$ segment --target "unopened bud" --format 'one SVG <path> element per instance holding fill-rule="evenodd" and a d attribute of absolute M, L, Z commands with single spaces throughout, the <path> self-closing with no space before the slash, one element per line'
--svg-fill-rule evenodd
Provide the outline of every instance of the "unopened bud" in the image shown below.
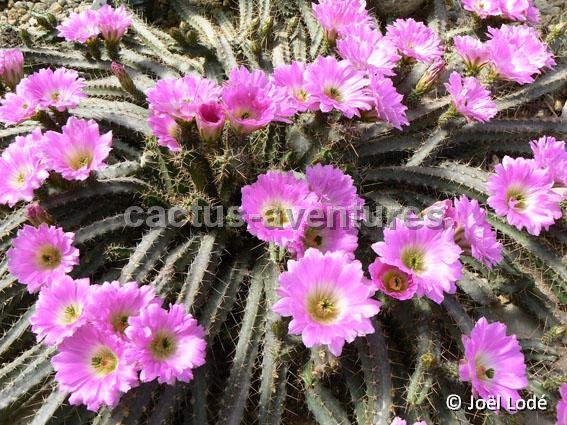
<path fill-rule="evenodd" d="M 51 225 L 54 224 L 53 218 L 45 209 L 38 204 L 30 204 L 26 210 L 26 214 L 28 221 L 37 227 L 44 223 Z"/>
<path fill-rule="evenodd" d="M 135 84 L 123 65 L 117 62 L 113 61 L 111 64 L 111 70 L 113 74 L 117 77 L 122 88 L 136 98 L 136 99 L 141 100 L 145 99 L 144 94 L 140 90 L 136 88 Z"/>
<path fill-rule="evenodd" d="M 4 49 L 0 50 L 0 78 L 6 85 L 13 90 L 23 77 L 24 73 L 24 57 L 20 49 L 14 48 L 16 49 Z"/>
<path fill-rule="evenodd" d="M 415 93 L 420 96 L 426 93 L 431 90 L 438 81 L 445 70 L 445 63 L 443 60 L 439 60 L 432 63 L 427 69 L 418 82 L 415 88 Z"/>

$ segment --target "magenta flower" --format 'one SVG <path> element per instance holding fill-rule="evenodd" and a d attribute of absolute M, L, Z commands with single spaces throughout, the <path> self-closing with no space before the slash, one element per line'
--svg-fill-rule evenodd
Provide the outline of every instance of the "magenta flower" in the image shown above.
<path fill-rule="evenodd" d="M 23 200 L 28 202 L 32 200 L 34 196 L 34 190 L 39 188 L 48 177 L 49 175 L 47 168 L 43 162 L 42 158 L 38 153 L 38 147 L 43 137 L 39 127 L 30 134 L 26 136 L 17 136 L 14 142 L 7 147 L 2 153 L 0 160 L 0 204 L 6 204 L 12 207 L 18 202 Z"/>
<path fill-rule="evenodd" d="M 354 220 L 361 218 L 362 210 L 365 202 L 361 197 L 357 195 L 357 190 L 351 177 L 338 168 L 331 165 L 317 164 L 306 168 L 306 179 L 310 190 L 316 194 L 320 203 L 329 208 L 335 211 L 340 211 L 344 212 L 346 216 Z"/>
<path fill-rule="evenodd" d="M 58 348 L 58 354 L 53 357 L 51 362 L 56 372 L 55 379 L 58 383 L 60 390 L 70 392 L 69 404 L 73 405 L 84 404 L 89 410 L 96 411 L 103 405 L 114 406 L 118 403 L 120 396 L 138 384 L 138 379 L 135 367 L 124 359 L 124 346 L 122 342 L 111 335 L 105 333 L 90 325 L 83 325 L 72 336 L 65 338 Z"/>
<path fill-rule="evenodd" d="M 21 82 L 16 88 L 16 92 L 7 93 L 5 97 L 0 102 L 0 122 L 1 122 L 7 125 L 15 125 L 34 117 L 40 109 L 37 101 L 29 97 L 23 90 Z"/>
<path fill-rule="evenodd" d="M 520 21 L 527 21 L 533 23 L 538 23 L 540 18 L 538 9 L 534 5 L 532 0 L 500 0 L 500 5 L 502 13 L 502 17 L 509 20 Z"/>
<path fill-rule="evenodd" d="M 74 12 L 70 14 L 68 18 L 60 24 L 57 28 L 59 36 L 65 38 L 67 41 L 72 42 L 86 43 L 95 39 L 101 33 L 98 24 L 98 19 L 97 12 L 91 9 L 86 9 L 78 13 Z"/>
<path fill-rule="evenodd" d="M 366 77 L 364 72 L 354 69 L 351 63 L 345 60 L 339 61 L 333 57 L 319 57 L 307 67 L 305 77 L 307 90 L 322 112 L 329 112 L 335 109 L 339 111 L 348 118 L 355 116 L 360 116 L 360 110 L 367 110 L 371 109 L 371 98 L 365 89 L 368 85 L 369 81 Z"/>
<path fill-rule="evenodd" d="M 453 38 L 455 50 L 461 57 L 467 69 L 472 72 L 476 72 L 490 60 L 490 53 L 486 45 L 476 38 L 471 36 L 456 36 Z"/>
<path fill-rule="evenodd" d="M 115 9 L 106 3 L 99 9 L 95 12 L 98 18 L 98 27 L 104 39 L 111 42 L 115 42 L 121 39 L 132 23 L 132 15 L 126 11 L 123 5 Z"/>
<path fill-rule="evenodd" d="M 87 309 L 87 316 L 92 323 L 106 334 L 112 334 L 119 338 L 123 338 L 125 329 L 128 325 L 129 318 L 139 315 L 142 310 L 153 304 L 161 306 L 162 300 L 156 296 L 155 289 L 149 285 L 139 287 L 136 282 L 129 282 L 122 284 L 117 281 L 113 281 L 94 286 L 92 290 L 92 301 L 91 308 Z"/>
<path fill-rule="evenodd" d="M 451 97 L 453 107 L 470 122 L 475 121 L 486 122 L 497 114 L 496 105 L 490 95 L 490 91 L 483 86 L 477 78 L 473 77 L 467 77 L 463 78 L 456 72 L 452 72 L 449 78 L 449 82 L 444 84 Z"/>
<path fill-rule="evenodd" d="M 168 312 L 155 303 L 141 310 L 140 315 L 129 318 L 129 325 L 125 332 L 131 342 L 126 351 L 127 358 L 130 362 L 138 364 L 141 369 L 140 378 L 142 382 L 148 382 L 157 378 L 158 382 L 173 385 L 177 380 L 188 382 L 193 378 L 192 369 L 205 364 L 205 355 L 206 343 L 204 339 L 205 331 L 190 314 L 185 313 L 184 305 L 171 304 Z"/>
<path fill-rule="evenodd" d="M 178 79 L 167 79 L 159 80 L 154 87 L 147 92 L 147 99 L 150 105 L 151 110 L 157 112 L 170 115 L 174 118 L 186 121 L 192 121 L 200 104 L 218 101 L 220 94 L 220 87 L 212 81 L 198 76 L 188 75 Z"/>
<path fill-rule="evenodd" d="M 541 73 L 544 68 L 553 68 L 556 64 L 553 55 L 549 49 L 540 39 L 536 30 L 526 25 L 502 25 L 499 29 L 489 27 L 488 31 L 490 39 L 485 43 L 490 53 L 490 60 L 493 67 L 498 76 L 506 80 L 514 81 L 520 84 L 530 83 L 534 81 L 533 75 Z"/>
<path fill-rule="evenodd" d="M 399 417 L 395 417 L 391 424 L 392 425 L 407 425 L 407 422 Z M 418 421 L 420 422 L 416 422 L 412 425 L 429 425 L 424 421 Z"/>
<path fill-rule="evenodd" d="M 456 289 L 455 283 L 461 276 L 462 263 L 458 260 L 462 250 L 454 241 L 454 229 L 442 229 L 436 228 L 427 220 L 423 221 L 417 220 L 415 216 L 411 216 L 409 224 L 397 218 L 391 227 L 384 230 L 384 241 L 373 244 L 372 248 L 381 258 L 381 262 L 394 266 L 411 277 L 417 286 L 417 296 L 425 295 L 437 303 L 442 303 L 445 293 L 455 293 Z"/>
<path fill-rule="evenodd" d="M 28 292 L 33 293 L 39 291 L 42 286 L 47 285 L 70 272 L 74 265 L 78 264 L 79 250 L 73 246 L 74 234 L 64 232 L 62 228 L 42 224 L 36 228 L 27 224 L 18 231 L 17 235 L 12 241 L 12 247 L 6 252 L 8 269 L 22 284 L 27 285 Z"/>
<path fill-rule="evenodd" d="M 379 73 L 386 76 L 394 76 L 393 70 L 401 57 L 397 52 L 397 48 L 389 38 L 382 36 L 380 31 L 367 25 L 353 25 L 346 28 L 344 34 L 336 43 L 338 52 L 342 58 L 350 61 L 354 67 L 360 70 L 369 70 L 374 73 Z"/>
<path fill-rule="evenodd" d="M 494 174 L 490 177 L 487 187 L 490 195 L 487 201 L 489 206 L 493 208 L 498 216 L 506 216 L 508 223 L 521 230 L 525 227 L 529 233 L 536 236 L 540 234 L 542 229 L 547 230 L 562 214 L 559 205 L 561 201 L 561 196 L 552 190 L 554 181 L 552 176 L 547 170 L 537 167 L 535 161 L 522 158 L 513 159 L 506 155 L 500 164 L 496 166 Z"/>
<path fill-rule="evenodd" d="M 567 425 L 567 383 L 565 383 L 560 385 L 560 394 L 561 398 L 557 404 L 557 418 L 556 425 Z"/>
<path fill-rule="evenodd" d="M 174 152 L 181 151 L 181 146 L 178 139 L 181 129 L 178 123 L 169 115 L 150 110 L 150 115 L 148 119 L 148 123 L 154 134 L 158 140 L 158 144 L 165 147 Z"/>
<path fill-rule="evenodd" d="M 312 109 L 314 105 L 310 95 L 305 87 L 305 77 L 306 65 L 302 62 L 293 61 L 291 64 L 285 64 L 277 66 L 274 70 L 273 73 L 274 84 L 278 87 L 284 89 L 287 94 L 287 104 L 296 111 L 303 112 L 309 109 Z"/>
<path fill-rule="evenodd" d="M 489 16 L 497 16 L 502 14 L 501 5 L 501 0 L 463 0 L 463 5 L 466 10 L 476 13 L 479 17 L 483 19 Z"/>
<path fill-rule="evenodd" d="M 554 137 L 548 136 L 544 136 L 539 139 L 531 141 L 530 144 L 534 157 L 537 166 L 543 168 L 547 168 L 557 186 L 567 187 L 567 151 L 564 141 L 557 141 Z"/>
<path fill-rule="evenodd" d="M 20 81 L 24 75 L 24 59 L 23 54 L 20 49 L 15 48 L 13 49 L 0 49 L 0 79 L 9 87 L 13 89 Z"/>
<path fill-rule="evenodd" d="M 71 336 L 80 327 L 87 322 L 85 311 L 89 304 L 91 287 L 88 278 L 74 280 L 70 277 L 65 275 L 53 281 L 50 286 L 44 286 L 39 294 L 34 313 L 30 319 L 32 330 L 36 335 L 38 342 L 42 340 L 48 345 L 56 345 L 62 342 L 64 338 Z"/>
<path fill-rule="evenodd" d="M 79 77 L 77 71 L 71 70 L 64 68 L 59 68 L 54 71 L 50 69 L 46 68 L 40 70 L 29 76 L 21 82 L 22 88 L 28 98 L 32 99 L 39 104 L 42 109 L 53 108 L 61 112 L 67 109 L 74 108 L 86 97 L 83 89 L 86 85 L 85 80 Z"/>
<path fill-rule="evenodd" d="M 380 291 L 389 296 L 401 300 L 406 300 L 412 298 L 415 294 L 417 290 L 417 286 L 410 275 L 396 267 L 382 262 L 380 258 L 377 258 L 373 263 L 369 265 L 369 271 L 372 281 Z"/>
<path fill-rule="evenodd" d="M 334 40 L 352 25 L 356 24 L 365 25 L 373 25 L 372 19 L 370 18 L 366 9 L 366 0 L 319 0 L 318 4 L 312 3 L 313 12 L 315 17 L 323 27 L 329 40 Z"/>
<path fill-rule="evenodd" d="M 392 24 L 388 25 L 386 35 L 394 44 L 402 55 L 408 58 L 412 58 L 418 61 L 428 64 L 441 59 L 443 55 L 443 50 L 440 39 L 436 33 L 421 22 L 417 22 L 411 18 L 405 19 L 398 19 Z"/>
<path fill-rule="evenodd" d="M 270 81 L 265 72 L 261 70 L 255 70 L 251 72 L 243 66 L 233 68 L 228 79 L 222 89 L 222 98 L 227 117 L 236 131 L 244 134 L 248 134 L 267 125 L 271 122 L 278 119 L 279 108 L 273 98 L 274 92 L 274 86 Z"/>
<path fill-rule="evenodd" d="M 494 265 L 502 261 L 502 244 L 496 239 L 496 234 L 488 222 L 486 216 L 486 211 L 480 207 L 476 199 L 471 200 L 463 195 L 454 201 L 454 208 L 450 211 L 450 215 L 454 221 L 455 231 L 455 241 L 465 252 L 483 263 L 490 268 Z"/>
<path fill-rule="evenodd" d="M 300 180 L 291 172 L 268 171 L 267 173 L 260 175 L 255 183 L 242 187 L 242 217 L 246 221 L 248 232 L 264 241 L 273 242 L 281 246 L 286 246 L 289 242 L 299 239 L 303 234 L 307 223 L 306 218 L 312 209 L 318 206 L 316 195 L 311 192 L 305 180 Z"/>
<path fill-rule="evenodd" d="M 358 245 L 358 230 L 351 217 L 348 216 L 343 209 L 336 209 L 332 207 L 328 207 L 311 211 L 307 218 L 307 225 L 302 236 L 298 239 L 291 242 L 288 246 L 289 251 L 295 254 L 296 258 L 301 258 L 307 249 L 314 248 L 324 253 L 335 251 L 341 251 L 348 255 L 351 259 L 354 259 L 354 252 Z"/>
<path fill-rule="evenodd" d="M 292 316 L 288 331 L 292 334 L 301 334 L 306 348 L 325 344 L 336 357 L 340 355 L 345 342 L 352 342 L 356 337 L 375 332 L 370 318 L 378 314 L 381 305 L 379 301 L 372 299 L 375 289 L 364 276 L 361 263 L 357 260 L 351 261 L 344 252 L 329 252 L 324 254 L 315 249 L 308 249 L 300 260 L 288 260 L 288 271 L 282 273 L 279 278 L 280 285 L 277 291 L 280 298 L 273 306 L 273 311 L 283 316 Z"/>
<path fill-rule="evenodd" d="M 483 316 L 475 325 L 469 336 L 463 335 L 462 340 L 465 352 L 459 366 L 459 375 L 461 380 L 471 382 L 474 395 L 486 399 L 491 396 L 500 398 L 505 409 L 511 411 L 506 400 L 511 399 L 513 407 L 520 396 L 518 391 L 527 387 L 528 383 L 524 356 L 515 335 L 506 336 L 506 325 L 499 322 L 489 324 Z"/>
<path fill-rule="evenodd" d="M 200 105 L 196 115 L 196 122 L 198 130 L 202 140 L 209 142 L 217 140 L 222 133 L 225 122 L 225 112 L 221 105 L 217 102 L 212 102 L 208 103 L 204 103 Z"/>
<path fill-rule="evenodd" d="M 402 102 L 403 96 L 397 92 L 391 79 L 378 74 L 370 75 L 370 83 L 369 90 L 372 97 L 373 104 L 373 109 L 371 115 L 375 114 L 378 119 L 388 122 L 393 126 L 401 130 L 403 125 L 410 125 L 406 115 L 407 108 Z"/>
<path fill-rule="evenodd" d="M 112 130 L 101 135 L 97 123 L 93 120 L 82 120 L 71 116 L 62 128 L 62 133 L 51 131 L 46 132 L 43 153 L 49 167 L 62 175 L 67 180 L 86 180 L 92 171 L 105 169 L 106 165 L 105 161 L 111 149 L 112 137 Z"/>

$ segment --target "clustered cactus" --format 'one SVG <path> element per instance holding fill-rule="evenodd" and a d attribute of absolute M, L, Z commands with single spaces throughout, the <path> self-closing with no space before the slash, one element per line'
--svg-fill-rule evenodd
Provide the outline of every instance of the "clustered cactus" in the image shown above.
<path fill-rule="evenodd" d="M 49 14 L 39 18 L 41 33 L 20 32 L 10 49 L 0 51 L 0 139 L 3 151 L 0 164 L 0 423 L 25 424 L 306 424 L 496 424 L 567 423 L 567 375 L 559 360 L 564 354 L 567 289 L 565 202 L 567 181 L 566 112 L 533 118 L 533 104 L 552 99 L 564 104 L 567 88 L 566 23 L 538 29 L 539 12 L 532 2 L 436 0 L 412 19 L 395 16 L 406 7 L 367 6 L 364 0 L 244 0 L 232 1 L 168 0 L 179 21 L 165 33 L 119 2 L 69 15 L 62 23 Z M 537 412 L 466 408 L 470 397 L 545 398 L 547 407 Z M 346 228 L 329 228 L 329 218 L 345 218 Z M 464 402 L 455 408 L 447 401 L 455 395 Z M 319 227 L 307 220 L 318 214 Z"/>

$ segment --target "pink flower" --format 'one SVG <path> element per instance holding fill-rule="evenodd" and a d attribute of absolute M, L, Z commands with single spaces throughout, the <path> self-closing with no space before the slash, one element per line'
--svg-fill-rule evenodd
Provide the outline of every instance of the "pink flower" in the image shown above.
<path fill-rule="evenodd" d="M 0 49 L 0 79 L 10 88 L 14 89 L 24 75 L 24 58 L 20 49 L 15 48 L 13 49 Z"/>
<path fill-rule="evenodd" d="M 198 130 L 202 140 L 209 142 L 217 140 L 222 133 L 225 122 L 225 112 L 221 105 L 217 102 L 212 102 L 206 103 L 200 105 L 196 115 L 196 122 Z"/>
<path fill-rule="evenodd" d="M 369 267 L 369 272 L 373 283 L 377 286 L 378 290 L 390 296 L 399 300 L 406 300 L 412 298 L 415 294 L 417 290 L 417 286 L 410 275 L 402 271 L 396 267 L 382 262 L 380 258 L 377 258 Z"/>
<path fill-rule="evenodd" d="M 88 278 L 74 280 L 68 276 L 63 276 L 52 282 L 50 286 L 44 286 L 39 294 L 34 313 L 30 319 L 32 330 L 36 335 L 38 341 L 44 340 L 45 344 L 54 345 L 61 343 L 63 339 L 70 336 L 87 321 L 85 311 L 89 304 L 91 287 Z"/>
<path fill-rule="evenodd" d="M 318 206 L 316 195 L 310 191 L 306 181 L 298 179 L 292 172 L 267 171 L 267 173 L 260 175 L 255 183 L 242 187 L 242 216 L 248 225 L 247 229 L 251 234 L 264 241 L 273 242 L 281 246 L 285 246 L 290 242 L 296 240 L 303 235 L 306 224 L 306 218 L 312 209 Z"/>
<path fill-rule="evenodd" d="M 498 216 L 506 216 L 508 223 L 521 230 L 525 227 L 529 233 L 536 236 L 540 234 L 542 228 L 546 230 L 562 215 L 559 205 L 562 196 L 551 190 L 554 182 L 552 176 L 547 170 L 537 167 L 535 161 L 522 158 L 513 159 L 506 155 L 500 164 L 496 166 L 494 174 L 490 177 L 487 187 L 490 195 L 487 201 L 489 206 L 493 208 Z"/>
<path fill-rule="evenodd" d="M 313 102 L 310 95 L 305 88 L 305 75 L 306 65 L 302 62 L 293 61 L 291 64 L 285 64 L 277 66 L 274 70 L 273 73 L 274 84 L 278 87 L 284 89 L 287 94 L 287 101 L 290 106 L 297 111 L 302 112 L 313 108 Z"/>
<path fill-rule="evenodd" d="M 373 25 L 373 22 L 369 16 L 366 7 L 366 0 L 319 0 L 318 4 L 312 3 L 313 14 L 325 30 L 329 40 L 334 40 L 338 35 L 342 35 L 345 30 L 350 26 L 355 24 L 368 25 Z"/>
<path fill-rule="evenodd" d="M 105 333 L 90 325 L 85 325 L 78 329 L 72 336 L 65 338 L 58 348 L 58 354 L 53 357 L 51 362 L 56 372 L 55 379 L 58 383 L 61 391 L 67 391 L 71 393 L 69 400 L 70 405 L 85 404 L 89 410 L 96 411 L 103 405 L 114 406 L 118 403 L 120 396 L 138 384 L 137 373 L 135 367 L 124 359 L 124 346 L 122 342 L 111 335 Z"/>
<path fill-rule="evenodd" d="M 50 131 L 46 132 L 43 148 L 43 154 L 50 168 L 59 173 L 67 180 L 86 180 L 92 171 L 104 169 L 106 165 L 105 161 L 111 149 L 112 137 L 112 131 L 101 135 L 97 123 L 93 120 L 82 120 L 71 116 L 62 128 L 62 133 Z"/>
<path fill-rule="evenodd" d="M 497 16 L 502 14 L 501 5 L 501 0 L 463 0 L 463 5 L 466 10 L 476 13 L 480 17 L 484 19 L 489 16 Z"/>
<path fill-rule="evenodd" d="M 40 109 L 38 103 L 35 99 L 30 98 L 27 94 L 23 92 L 22 85 L 21 82 L 16 88 L 16 93 L 11 92 L 6 94 L 5 98 L 1 100 L 0 111 L 0 121 L 7 125 L 15 125 L 34 117 Z"/>
<path fill-rule="evenodd" d="M 98 26 L 104 39 L 108 41 L 115 42 L 121 39 L 132 23 L 132 18 L 131 14 L 127 12 L 123 5 L 116 9 L 106 4 L 96 11 L 98 19 Z"/>
<path fill-rule="evenodd" d="M 527 21 L 533 23 L 539 23 L 539 11 L 534 5 L 532 0 L 499 0 L 503 18 L 516 21 Z"/>
<path fill-rule="evenodd" d="M 539 36 L 536 30 L 526 25 L 503 25 L 498 29 L 489 27 L 488 31 L 490 39 L 485 43 L 490 53 L 490 61 L 496 72 L 502 79 L 514 81 L 520 84 L 530 83 L 534 81 L 533 75 L 541 73 L 544 68 L 553 68 L 556 63 L 550 50 L 544 43 L 540 41 Z"/>
<path fill-rule="evenodd" d="M 74 265 L 78 264 L 79 250 L 73 246 L 74 234 L 64 232 L 63 229 L 42 224 L 36 228 L 27 224 L 17 232 L 17 236 L 12 241 L 12 247 L 7 251 L 8 269 L 22 284 L 27 285 L 28 292 L 33 293 L 39 291 L 41 287 L 61 278 L 72 270 Z"/>
<path fill-rule="evenodd" d="M 436 33 L 421 22 L 417 22 L 411 18 L 405 19 L 398 19 L 392 24 L 387 26 L 386 36 L 392 41 L 402 55 L 406 57 L 415 59 L 415 60 L 429 64 L 442 58 L 443 54 L 443 49 L 441 45 L 441 41 Z"/>
<path fill-rule="evenodd" d="M 347 216 L 355 220 L 361 218 L 362 210 L 365 201 L 357 195 L 357 190 L 351 177 L 338 168 L 331 165 L 317 164 L 306 168 L 306 179 L 310 190 L 316 194 L 320 203 L 336 211 L 341 211 L 345 212 Z"/>
<path fill-rule="evenodd" d="M 470 71 L 476 72 L 484 65 L 490 61 L 490 53 L 486 45 L 476 38 L 471 36 L 456 36 L 453 38 L 455 50 L 462 58 L 466 67 Z"/>
<path fill-rule="evenodd" d="M 557 404 L 557 418 L 556 425 L 567 425 L 567 383 L 565 383 L 560 386 L 560 394 L 561 398 Z"/>
<path fill-rule="evenodd" d="M 407 425 L 407 422 L 399 417 L 395 417 L 391 424 L 392 425 Z M 412 425 L 429 425 L 424 421 L 418 421 L 420 422 L 416 422 Z"/>
<path fill-rule="evenodd" d="M 531 141 L 530 144 L 534 157 L 537 166 L 543 168 L 547 168 L 557 186 L 567 187 L 567 151 L 564 141 L 557 141 L 554 137 L 548 136 L 544 136 L 539 139 Z"/>
<path fill-rule="evenodd" d="M 524 356 L 515 335 L 510 336 L 506 335 L 506 325 L 499 322 L 489 324 L 483 316 L 475 325 L 469 336 L 463 335 L 462 340 L 465 353 L 459 367 L 459 375 L 461 380 L 471 382 L 474 394 L 479 396 L 483 399 L 501 397 L 502 407 L 511 412 L 507 399 L 511 399 L 513 407 L 520 396 L 518 391 L 527 387 L 528 383 Z"/>
<path fill-rule="evenodd" d="M 371 98 L 367 93 L 365 89 L 368 85 L 369 81 L 366 77 L 364 72 L 354 69 L 351 63 L 345 60 L 338 61 L 333 57 L 323 57 L 319 56 L 316 61 L 308 66 L 305 74 L 306 88 L 322 112 L 329 112 L 335 109 L 340 111 L 348 118 L 355 116 L 360 116 L 360 110 L 367 110 L 371 109 Z"/>
<path fill-rule="evenodd" d="M 283 316 L 292 316 L 288 331 L 293 334 L 301 334 L 306 348 L 325 344 L 336 357 L 340 355 L 345 342 L 352 342 L 356 337 L 375 332 L 370 318 L 379 313 L 381 303 L 371 298 L 376 291 L 364 276 L 361 263 L 357 260 L 351 261 L 347 255 L 341 252 L 329 252 L 324 254 L 315 249 L 308 249 L 299 261 L 288 260 L 288 271 L 282 273 L 279 278 L 280 285 L 277 291 L 280 298 L 273 306 L 273 311 Z"/>
<path fill-rule="evenodd" d="M 480 208 L 478 201 L 474 199 L 470 200 L 464 195 L 454 201 L 454 208 L 450 210 L 450 215 L 454 221 L 455 231 L 455 241 L 464 251 L 491 268 L 495 264 L 499 263 L 502 259 L 502 244 L 496 239 L 496 234 L 488 222 L 486 216 L 486 211 Z"/>
<path fill-rule="evenodd" d="M 336 43 L 338 52 L 342 58 L 350 61 L 354 67 L 360 70 L 367 70 L 387 76 L 393 76 L 396 64 L 401 57 L 397 52 L 397 48 L 389 38 L 382 36 L 379 30 L 373 28 L 367 25 L 353 25 L 346 28 L 343 36 Z"/>
<path fill-rule="evenodd" d="M 396 128 L 401 130 L 403 125 L 410 125 L 406 115 L 407 107 L 402 103 L 403 95 L 399 94 L 393 84 L 392 80 L 379 74 L 370 75 L 370 84 L 369 89 L 373 102 L 373 109 L 371 115 L 375 114 L 377 118 L 386 121 Z"/>
<path fill-rule="evenodd" d="M 72 12 L 68 18 L 57 27 L 59 37 L 64 37 L 67 41 L 72 42 L 86 43 L 96 38 L 101 33 L 98 24 L 98 17 L 96 12 L 91 9 L 86 9 L 78 13 Z"/>
<path fill-rule="evenodd" d="M 335 251 L 341 251 L 348 255 L 350 258 L 354 259 L 354 252 L 358 245 L 358 230 L 351 217 L 348 216 L 343 209 L 336 209 L 332 207 L 328 207 L 311 211 L 307 218 L 307 225 L 302 235 L 299 239 L 292 241 L 287 248 L 299 258 L 303 257 L 306 250 L 310 248 L 314 248 L 324 253 Z"/>
<path fill-rule="evenodd" d="M 170 115 L 174 118 L 186 121 L 192 121 L 200 104 L 218 101 L 221 91 L 219 86 L 213 81 L 193 75 L 188 75 L 178 79 L 167 79 L 159 80 L 154 87 L 147 92 L 147 99 L 150 105 L 151 110 L 157 112 Z"/>
<path fill-rule="evenodd" d="M 206 343 L 204 339 L 205 334 L 204 330 L 190 314 L 185 313 L 183 305 L 170 305 L 169 311 L 162 309 L 158 304 L 152 304 L 141 310 L 140 315 L 129 318 L 129 325 L 125 332 L 131 342 L 126 352 L 127 357 L 130 362 L 137 363 L 141 369 L 140 378 L 142 382 L 148 382 L 157 378 L 158 382 L 173 385 L 177 380 L 188 382 L 194 377 L 191 370 L 204 364 Z"/>
<path fill-rule="evenodd" d="M 384 241 L 373 244 L 372 248 L 381 258 L 381 262 L 394 266 L 411 277 L 417 286 L 417 296 L 425 295 L 437 303 L 442 303 L 445 293 L 455 293 L 456 289 L 455 283 L 461 276 L 462 265 L 459 260 L 461 249 L 454 241 L 454 231 L 450 229 L 442 229 L 436 228 L 428 221 L 417 220 L 415 216 L 410 216 L 411 223 L 407 223 L 397 218 L 391 227 L 384 230 Z"/>
<path fill-rule="evenodd" d="M 23 92 L 30 98 L 39 104 L 42 109 L 53 108 L 61 112 L 67 109 L 76 107 L 86 96 L 83 89 L 86 85 L 85 80 L 79 77 L 77 71 L 71 70 L 64 68 L 59 68 L 54 71 L 50 69 L 45 68 L 29 76 L 20 83 Z"/>
<path fill-rule="evenodd" d="M 94 286 L 92 290 L 92 300 L 91 307 L 87 309 L 86 315 L 93 324 L 106 334 L 113 335 L 119 338 L 124 338 L 124 332 L 128 324 L 129 318 L 138 316 L 142 310 L 153 304 L 161 306 L 162 300 L 156 296 L 155 289 L 149 285 L 139 287 L 136 282 L 127 282 L 123 284 L 117 281 L 113 281 Z"/>
<path fill-rule="evenodd" d="M 11 207 L 20 201 L 31 201 L 34 196 L 34 190 L 39 188 L 49 176 L 47 169 L 38 153 L 38 147 L 43 137 L 39 127 L 30 134 L 26 136 L 17 136 L 14 142 L 7 147 L 2 153 L 0 160 L 0 203 L 9 205 Z"/>
<path fill-rule="evenodd" d="M 467 77 L 463 78 L 456 72 L 452 72 L 449 78 L 449 82 L 445 86 L 451 97 L 452 104 L 458 112 L 464 116 L 470 122 L 475 121 L 486 122 L 497 114 L 496 105 L 490 95 L 490 91 L 483 86 L 477 78 L 473 77 Z"/>
<path fill-rule="evenodd" d="M 158 139 L 158 144 L 167 148 L 174 152 L 182 150 L 178 139 L 181 129 L 178 123 L 169 115 L 150 110 L 150 115 L 148 119 L 148 123 L 154 134 Z"/>
<path fill-rule="evenodd" d="M 244 134 L 248 134 L 258 129 L 265 127 L 271 122 L 278 119 L 278 104 L 273 100 L 274 91 L 274 87 L 263 70 L 255 70 L 251 72 L 243 66 L 233 68 L 227 81 L 222 89 L 222 98 L 227 117 L 236 131 Z"/>

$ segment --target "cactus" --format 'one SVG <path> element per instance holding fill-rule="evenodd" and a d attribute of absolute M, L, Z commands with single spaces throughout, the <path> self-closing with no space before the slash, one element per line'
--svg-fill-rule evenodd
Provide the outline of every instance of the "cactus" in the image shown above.
<path fill-rule="evenodd" d="M 300 170 L 315 162 L 332 163 L 350 171 L 369 207 L 385 207 L 377 228 L 362 228 L 357 255 L 367 267 L 371 257 L 370 244 L 380 239 L 383 225 L 408 206 L 423 208 L 436 200 L 464 194 L 486 204 L 486 184 L 494 157 L 530 155 L 529 141 L 545 134 L 566 138 L 566 117 L 532 118 L 524 113 L 535 102 L 566 98 L 567 78 L 563 24 L 556 24 L 548 37 L 559 64 L 528 85 L 494 87 L 498 116 L 488 123 L 468 123 L 445 114 L 449 101 L 434 89 L 413 99 L 407 114 L 410 124 L 402 133 L 384 124 L 353 121 L 308 112 L 290 124 L 273 124 L 246 137 L 225 130 L 218 143 L 223 153 L 209 151 L 190 133 L 182 152 L 172 153 L 160 147 L 147 123 L 149 112 L 144 93 L 159 79 L 195 73 L 222 82 L 237 64 L 272 71 L 275 66 L 293 61 L 309 62 L 333 49 L 306 0 L 249 0 L 227 1 L 168 0 L 179 20 L 167 32 L 148 23 L 136 8 L 133 25 L 117 51 L 96 56 L 56 38 L 52 15 L 37 16 L 43 29 L 11 43 L 21 45 L 29 72 L 46 66 L 74 68 L 86 81 L 88 98 L 71 112 L 77 117 L 96 120 L 101 128 L 115 135 L 108 167 L 79 183 L 50 181 L 50 190 L 38 191 L 39 203 L 64 230 L 73 232 L 82 257 L 72 276 L 153 285 L 166 302 L 180 302 L 205 327 L 208 345 L 205 366 L 195 370 L 193 381 L 167 386 L 147 382 L 125 394 L 117 406 L 90 413 L 82 407 L 69 405 L 66 394 L 58 391 L 50 361 L 55 350 L 36 342 L 28 324 L 35 302 L 8 272 L 5 256 L 18 229 L 26 222 L 26 207 L 0 208 L 0 422 L 22 424 L 253 424 L 390 425 L 395 412 L 411 420 L 425 420 L 430 424 L 528 423 L 525 412 L 514 415 L 446 409 L 445 398 L 450 394 L 470 395 L 455 370 L 462 353 L 461 334 L 468 334 L 479 316 L 502 320 L 517 329 L 528 364 L 530 385 L 525 394 L 545 395 L 551 407 L 544 415 L 552 419 L 559 385 L 567 379 L 558 360 L 564 355 L 567 284 L 565 220 L 540 236 L 529 236 L 490 212 L 488 219 L 505 245 L 503 263 L 488 271 L 468 256 L 457 293 L 437 305 L 423 299 L 397 304 L 385 299 L 381 314 L 372 320 L 376 332 L 356 339 L 338 359 L 319 349 L 306 349 L 299 339 L 286 333 L 288 322 L 270 309 L 277 300 L 278 274 L 285 269 L 286 254 L 260 243 L 242 228 L 194 226 L 191 205 L 229 207 L 240 203 L 240 188 L 270 168 Z M 475 25 L 457 0 L 433 0 L 428 23 L 450 41 L 453 35 L 473 33 Z M 413 13 L 423 1 L 390 1 L 374 1 L 380 17 L 390 20 Z M 29 133 L 34 127 L 27 123 L 0 129 L 0 147 L 6 147 L 17 135 Z M 175 225 L 170 218 L 152 224 L 152 208 L 183 209 Z M 140 227 L 127 226 L 124 216 L 130 207 L 138 207 Z"/>

